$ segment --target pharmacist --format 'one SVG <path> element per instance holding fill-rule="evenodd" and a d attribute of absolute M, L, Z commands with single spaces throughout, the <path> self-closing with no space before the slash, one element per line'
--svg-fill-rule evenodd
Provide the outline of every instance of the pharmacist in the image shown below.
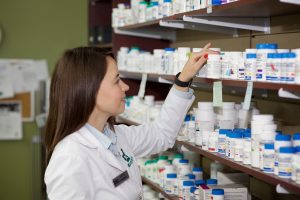
<path fill-rule="evenodd" d="M 207 54 L 216 53 L 209 50 L 210 44 L 206 44 L 202 51 L 191 55 L 183 70 L 177 77 L 174 84 L 167 97 L 161 111 L 160 115 L 155 122 L 138 126 L 113 125 L 113 117 L 123 113 L 125 106 L 125 92 L 130 88 L 120 79 L 115 59 L 98 47 L 80 47 L 66 51 L 58 61 L 53 74 L 50 92 L 50 105 L 48 119 L 46 127 L 45 143 L 48 163 L 44 178 L 47 188 L 47 192 L 49 200 L 96 200 L 103 199 L 107 200 L 114 199 L 126 200 L 143 199 L 141 178 L 136 160 L 138 158 L 164 151 L 174 145 L 175 140 L 185 116 L 194 99 L 193 90 L 189 89 L 190 82 L 206 62 Z"/>

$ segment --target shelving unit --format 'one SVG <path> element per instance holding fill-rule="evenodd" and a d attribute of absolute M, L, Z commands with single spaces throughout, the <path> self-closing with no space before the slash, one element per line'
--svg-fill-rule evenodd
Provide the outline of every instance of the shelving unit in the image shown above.
<path fill-rule="evenodd" d="M 176 141 L 177 146 L 178 145 L 182 145 L 185 147 L 189 150 L 203 156 L 213 160 L 219 161 L 219 162 L 232 168 L 243 172 L 265 182 L 277 186 L 275 185 L 280 185 L 284 188 L 293 192 L 296 194 L 300 194 L 300 184 L 298 184 L 292 181 L 286 179 L 280 178 L 278 176 L 271 174 L 267 174 L 256 168 L 254 168 L 248 165 L 245 165 L 240 162 L 233 161 L 233 160 L 226 157 L 225 156 L 218 153 L 214 153 L 201 149 L 201 147 L 195 145 L 184 141 Z M 120 120 L 132 125 L 139 125 L 139 124 L 130 120 L 120 117 Z"/>
<path fill-rule="evenodd" d="M 141 34 L 147 30 L 152 32 L 154 34 L 150 34 L 150 38 L 155 38 L 173 40 L 176 38 L 175 34 L 171 29 L 166 31 L 173 36 L 169 37 L 163 33 L 159 33 L 165 31 L 164 27 L 196 30 L 208 32 L 215 32 L 233 35 L 234 37 L 238 36 L 238 29 L 257 31 L 265 33 L 270 33 L 270 17 L 288 15 L 300 13 L 300 6 L 296 6 L 295 4 L 289 4 L 289 2 L 295 3 L 295 1 L 289 0 L 239 0 L 239 1 L 217 6 L 211 6 L 211 13 L 209 8 L 196 10 L 177 14 L 157 20 L 147 21 L 147 22 L 120 27 L 115 30 L 116 33 L 134 35 L 141 37 L 149 37 L 149 35 Z"/>
<path fill-rule="evenodd" d="M 195 77 L 193 80 L 193 85 L 197 87 L 197 85 L 202 84 L 211 84 L 216 81 L 222 81 L 222 86 L 239 87 L 246 88 L 247 86 L 247 81 L 239 80 L 216 79 L 205 78 Z M 300 92 L 300 85 L 292 84 L 271 83 L 269 82 L 254 82 L 253 87 L 257 89 L 261 89 L 278 90 L 281 88 L 285 90 L 296 92 Z M 149 81 L 150 80 L 159 82 L 159 78 L 160 78 L 173 82 L 173 81 L 175 77 L 174 75 L 168 75 L 152 74 L 148 74 Z M 120 73 L 124 78 L 131 79 L 141 79 L 142 75 L 142 73 L 136 72 L 120 71 Z"/>
<path fill-rule="evenodd" d="M 166 198 L 170 200 L 179 200 L 179 198 L 178 197 L 174 195 L 170 195 L 165 192 L 158 184 L 154 183 L 150 180 L 144 177 L 142 177 L 142 181 L 149 186 L 154 190 L 160 193 Z"/>

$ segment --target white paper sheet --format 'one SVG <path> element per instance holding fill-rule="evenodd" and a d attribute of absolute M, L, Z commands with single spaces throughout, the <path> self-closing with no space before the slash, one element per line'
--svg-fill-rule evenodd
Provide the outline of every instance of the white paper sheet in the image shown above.
<path fill-rule="evenodd" d="M 0 60 L 0 99 L 2 98 L 6 98 L 13 97 L 14 95 L 13 84 L 11 76 L 11 68 L 9 68 L 8 63 L 8 62 L 4 60 Z"/>
<path fill-rule="evenodd" d="M 21 107 L 21 103 L 17 101 L 13 101 L 15 102 L 0 102 L 0 140 L 17 140 L 22 139 L 22 124 Z"/>

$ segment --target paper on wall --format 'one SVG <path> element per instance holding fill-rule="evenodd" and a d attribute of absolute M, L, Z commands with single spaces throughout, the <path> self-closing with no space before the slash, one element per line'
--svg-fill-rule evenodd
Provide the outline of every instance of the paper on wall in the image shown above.
<path fill-rule="evenodd" d="M 14 102 L 0 102 L 0 140 L 15 140 L 22 139 L 22 125 L 21 106 L 21 102 L 17 101 L 12 101 Z"/>
<path fill-rule="evenodd" d="M 8 62 L 3 60 L 0 60 L 0 99 L 3 98 L 7 98 L 12 97 L 14 96 L 13 83 L 11 77 L 11 70 L 8 65 Z"/>

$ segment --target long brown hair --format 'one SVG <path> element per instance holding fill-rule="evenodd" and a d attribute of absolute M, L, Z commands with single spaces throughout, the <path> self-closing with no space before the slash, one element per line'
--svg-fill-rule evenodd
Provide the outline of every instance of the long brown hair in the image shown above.
<path fill-rule="evenodd" d="M 46 127 L 45 141 L 46 151 L 46 162 L 48 163 L 56 145 L 65 137 L 78 130 L 86 123 L 95 106 L 96 101 L 96 97 L 98 90 L 107 70 L 107 56 L 114 57 L 111 53 L 97 47 L 80 47 L 65 51 L 61 58 L 57 61 L 52 77 L 50 91 L 50 104 L 48 117 Z M 111 128 L 113 129 L 114 118 L 110 118 L 108 122 Z"/>

